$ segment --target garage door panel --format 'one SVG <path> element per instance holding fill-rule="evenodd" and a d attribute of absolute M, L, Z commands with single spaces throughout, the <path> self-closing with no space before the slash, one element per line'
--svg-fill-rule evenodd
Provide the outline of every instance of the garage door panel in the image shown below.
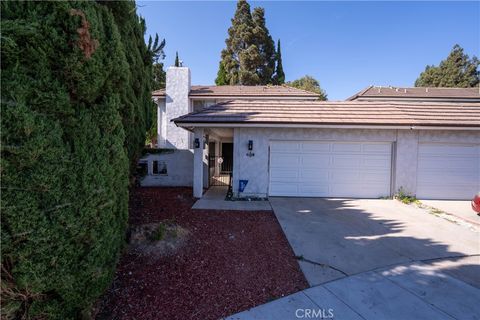
<path fill-rule="evenodd" d="M 364 145 L 363 143 L 363 152 L 366 153 L 372 154 L 375 153 L 386 154 L 390 154 L 391 152 L 391 144 L 378 143 L 372 144 L 365 143 Z"/>
<path fill-rule="evenodd" d="M 277 182 L 273 184 L 272 183 L 270 191 L 271 195 L 279 195 L 277 196 L 286 195 L 294 195 L 294 196 L 298 195 L 298 186 L 299 185 L 290 183 L 284 182 Z"/>
<path fill-rule="evenodd" d="M 328 167 L 330 164 L 330 157 L 328 156 L 321 156 L 317 155 L 302 155 L 301 158 L 301 164 L 305 167 L 312 167 L 316 168 L 323 167 Z"/>
<path fill-rule="evenodd" d="M 431 155 L 441 157 L 448 156 L 446 157 L 467 156 L 465 155 L 473 156 L 475 159 L 478 155 L 478 146 L 472 145 L 464 145 L 460 144 L 456 145 L 452 144 L 420 144 L 419 151 L 419 156 L 426 155 Z"/>
<path fill-rule="evenodd" d="M 279 151 L 289 153 L 299 152 L 301 149 L 301 143 L 299 142 L 283 142 L 279 141 L 269 147 L 272 149 L 270 150 L 275 152 Z"/>
<path fill-rule="evenodd" d="M 329 178 L 329 174 L 328 170 L 324 170 L 320 169 L 321 170 L 301 170 L 299 174 L 299 177 L 301 181 L 307 181 L 305 182 L 312 181 L 317 181 L 323 183 L 328 182 Z"/>
<path fill-rule="evenodd" d="M 299 174 L 298 170 L 294 169 L 276 168 L 272 168 L 271 171 L 271 177 L 272 181 L 290 181 L 290 179 L 295 179 L 296 181 L 299 176 Z"/>
<path fill-rule="evenodd" d="M 429 171 L 423 171 L 418 174 L 419 185 L 421 184 L 425 185 L 430 184 L 434 185 L 438 184 L 441 185 L 448 184 L 449 186 L 454 185 L 474 185 L 477 181 L 477 175 L 473 175 L 466 172 L 454 172 L 442 171 L 442 175 L 438 175 L 438 172 L 433 171 L 427 172 Z"/>
<path fill-rule="evenodd" d="M 289 167 L 296 166 L 300 165 L 300 155 L 283 154 L 282 155 L 277 157 L 273 157 L 270 162 L 271 166 L 274 167 Z"/>
<path fill-rule="evenodd" d="M 344 168 L 348 169 L 349 168 L 353 168 L 358 169 L 361 165 L 362 161 L 361 157 L 357 156 L 347 155 L 334 155 L 332 158 L 332 166 L 335 168 Z"/>
<path fill-rule="evenodd" d="M 302 143 L 302 152 L 306 152 L 307 153 L 312 152 L 319 153 L 317 152 L 323 153 L 327 153 L 330 151 L 331 145 L 330 143 L 321 143 L 309 142 L 305 142 L 307 143 Z"/>
<path fill-rule="evenodd" d="M 383 196 L 378 190 L 383 186 L 376 184 L 378 185 L 373 185 L 369 184 L 369 185 L 364 184 L 362 189 L 360 191 L 355 185 L 349 184 L 336 183 L 331 185 L 330 193 L 335 195 L 335 197 L 352 197 L 352 194 L 356 194 L 356 197 L 367 198 L 377 198 Z"/>
<path fill-rule="evenodd" d="M 424 194 L 428 194 L 428 199 L 441 199 L 464 200 L 470 200 L 464 196 L 469 193 L 470 199 L 479 190 L 473 187 L 449 186 L 448 191 L 448 195 L 445 194 L 445 189 L 441 186 L 437 187 L 429 185 L 417 185 L 417 193 L 421 195 Z"/>
<path fill-rule="evenodd" d="M 331 174 L 331 182 L 334 183 L 336 182 L 341 183 L 356 183 L 360 181 L 361 179 L 361 173 L 357 170 L 346 170 L 342 171 L 332 171 Z"/>
<path fill-rule="evenodd" d="M 384 184 L 386 184 L 390 182 L 390 172 L 387 170 L 383 170 L 379 171 L 363 171 L 360 178 L 366 182 L 378 182 Z"/>
<path fill-rule="evenodd" d="M 480 146 L 478 145 L 424 143 L 419 144 L 417 178 L 417 197 L 421 199 L 469 199 L 480 190 Z"/>
<path fill-rule="evenodd" d="M 332 147 L 333 152 L 352 153 L 360 153 L 362 150 L 362 145 L 359 143 L 333 143 L 333 149 Z"/>
<path fill-rule="evenodd" d="M 424 161 L 419 161 L 419 166 L 418 166 L 420 170 L 435 170 L 439 169 L 446 170 L 463 171 L 474 170 L 477 168 L 476 159 L 472 157 L 468 158 L 462 157 L 463 158 L 455 157 L 456 158 L 450 157 L 430 157 L 426 159 L 421 159 Z"/>
<path fill-rule="evenodd" d="M 299 185 L 298 191 L 298 195 L 305 196 L 313 196 L 320 197 L 327 196 L 329 193 L 328 185 L 327 187 L 325 184 L 312 184 L 304 183 L 306 184 Z"/>
<path fill-rule="evenodd" d="M 282 148 L 276 147 L 277 142 L 271 142 L 270 155 L 270 183 L 269 194 L 273 196 L 307 196 L 330 197 L 367 197 L 376 198 L 389 195 L 390 189 L 391 143 L 332 142 L 306 142 L 291 141 L 291 145 L 301 145 L 298 154 L 299 160 L 290 153 L 282 150 L 288 150 L 288 142 L 281 142 Z M 282 173 L 288 167 L 291 171 Z M 293 171 L 298 172 L 298 176 L 293 175 Z M 278 163 L 283 164 L 278 167 Z"/>

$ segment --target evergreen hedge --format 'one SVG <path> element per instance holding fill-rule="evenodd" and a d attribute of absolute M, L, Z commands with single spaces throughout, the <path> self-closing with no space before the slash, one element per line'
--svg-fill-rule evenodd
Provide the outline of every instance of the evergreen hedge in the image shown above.
<path fill-rule="evenodd" d="M 36 318 L 61 319 L 78 318 L 86 315 L 94 302 L 110 284 L 118 256 L 123 244 L 127 221 L 129 170 L 134 167 L 144 145 L 146 131 L 151 123 L 152 104 L 151 100 L 152 58 L 144 42 L 145 23 L 137 16 L 134 2 L 5 2 L 1 2 L 1 172 L 2 318 Z"/>

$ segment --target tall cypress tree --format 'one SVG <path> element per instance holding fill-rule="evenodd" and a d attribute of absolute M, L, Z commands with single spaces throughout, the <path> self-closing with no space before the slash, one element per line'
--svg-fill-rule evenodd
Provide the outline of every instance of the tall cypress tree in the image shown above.
<path fill-rule="evenodd" d="M 175 67 L 179 67 L 180 65 L 178 54 L 178 52 L 177 50 L 174 64 Z"/>
<path fill-rule="evenodd" d="M 129 162 L 134 164 L 143 147 L 153 104 L 151 100 L 152 56 L 144 42 L 145 24 L 136 13 L 134 2 L 17 2 L 2 1 L 0 5 L 2 38 L 1 45 L 1 147 L 2 213 L 1 234 L 2 254 L 1 261 L 2 319 L 77 319 L 85 317 L 93 302 L 108 286 L 113 277 L 114 267 L 123 244 L 128 213 Z"/>
<path fill-rule="evenodd" d="M 274 83 L 278 85 L 281 85 L 285 83 L 285 74 L 283 70 L 282 60 L 281 51 L 280 39 L 279 38 L 277 45 L 276 60 L 276 69 L 274 77 Z"/>
<path fill-rule="evenodd" d="M 253 21 L 255 26 L 253 31 L 255 40 L 255 44 L 259 50 L 260 55 L 261 59 L 260 64 L 257 69 L 257 73 L 260 79 L 260 84 L 264 85 L 273 83 L 272 77 L 275 71 L 275 59 L 276 61 L 275 45 L 273 40 L 266 26 L 265 15 L 265 10 L 259 7 L 254 9 L 252 15 Z"/>
<path fill-rule="evenodd" d="M 478 68 L 480 64 L 479 60 L 474 55 L 471 59 L 459 45 L 455 45 L 447 58 L 440 62 L 439 66 L 427 65 L 424 72 L 423 71 L 415 82 L 415 87 L 475 87 L 479 85 L 479 75 Z"/>

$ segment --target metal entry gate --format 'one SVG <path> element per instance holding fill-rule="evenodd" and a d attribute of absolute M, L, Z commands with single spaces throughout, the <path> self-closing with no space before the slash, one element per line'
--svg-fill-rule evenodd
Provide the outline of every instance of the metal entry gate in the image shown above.
<path fill-rule="evenodd" d="M 228 186 L 230 185 L 233 168 L 233 159 L 229 157 L 213 156 L 209 156 L 209 186 Z"/>

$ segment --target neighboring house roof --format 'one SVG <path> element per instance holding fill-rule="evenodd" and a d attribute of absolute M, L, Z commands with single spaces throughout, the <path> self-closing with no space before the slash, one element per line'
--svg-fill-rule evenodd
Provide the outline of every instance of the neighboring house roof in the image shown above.
<path fill-rule="evenodd" d="M 369 86 L 346 100 L 348 101 L 359 100 L 388 100 L 392 99 L 425 100 L 452 101 L 462 100 L 466 102 L 471 101 L 480 102 L 480 88 L 441 88 L 419 87 L 412 87 L 408 88 L 396 87 Z"/>
<path fill-rule="evenodd" d="M 234 86 L 206 86 L 197 85 L 192 86 L 188 97 L 195 98 L 243 98 L 247 97 L 258 98 L 273 98 L 277 97 L 286 98 L 307 98 L 314 99 L 320 96 L 316 93 L 307 91 L 291 87 L 285 85 L 279 86 L 273 86 L 269 85 L 265 86 L 240 86 L 242 85 Z M 165 89 L 153 91 L 152 95 L 157 97 L 160 96 L 165 96 Z"/>
<path fill-rule="evenodd" d="M 335 125 L 356 126 L 360 125 L 393 126 L 472 127 L 480 130 L 480 103 L 438 103 L 422 102 L 418 103 L 404 102 L 363 102 L 359 101 L 337 102 L 313 101 L 246 101 L 239 100 L 220 103 L 197 112 L 188 114 L 172 120 L 178 125 L 185 127 L 205 126 L 209 125 L 224 126 L 246 125 L 281 126 L 289 125 L 301 127 L 308 125 Z"/>

